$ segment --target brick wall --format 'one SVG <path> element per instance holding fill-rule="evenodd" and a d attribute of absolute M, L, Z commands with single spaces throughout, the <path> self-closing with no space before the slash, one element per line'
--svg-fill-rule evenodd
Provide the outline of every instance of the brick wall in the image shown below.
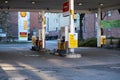
<path fill-rule="evenodd" d="M 120 37 L 120 28 L 111 28 L 107 29 L 104 29 L 104 33 L 107 37 L 112 36 L 116 37 Z M 111 16 L 106 16 L 104 20 L 120 20 L 120 15 L 118 11 L 119 10 L 112 10 L 111 12 Z"/>
<path fill-rule="evenodd" d="M 10 12 L 10 16 L 11 14 L 10 19 L 10 27 L 12 28 L 9 28 L 9 35 L 11 36 L 18 37 L 18 12 Z"/>
<path fill-rule="evenodd" d="M 33 29 L 37 28 L 35 29 L 37 30 L 41 28 L 41 26 L 39 22 L 39 12 L 30 12 L 30 34 L 32 37 L 33 33 L 32 35 L 33 31 Z"/>
<path fill-rule="evenodd" d="M 84 39 L 93 37 L 97 37 L 96 36 L 95 30 L 96 31 L 95 25 L 96 21 L 95 18 L 95 14 L 85 14 L 85 25 L 83 27 L 83 33 Z"/>
<path fill-rule="evenodd" d="M 83 36 L 84 34 L 84 39 L 91 38 L 92 37 L 96 37 L 96 26 L 97 18 L 94 13 L 92 14 L 86 14 L 85 17 L 85 25 L 83 31 L 84 29 Z M 106 35 L 108 37 L 112 36 L 116 37 L 120 37 L 120 28 L 110 28 L 108 29 L 104 29 L 104 35 Z M 120 20 L 120 15 L 118 11 L 119 10 L 111 10 L 111 16 L 106 15 L 105 17 L 104 20 Z M 103 12 L 103 17 L 105 14 L 106 13 L 108 12 Z"/>
<path fill-rule="evenodd" d="M 96 23 L 97 19 L 94 13 L 90 14 L 86 14 L 85 17 L 84 21 L 85 19 L 83 30 L 83 35 L 84 39 L 94 37 L 96 37 Z M 10 19 L 11 23 L 11 29 L 8 31 L 10 31 L 10 35 L 15 36 L 17 37 L 18 35 L 18 12 L 10 12 L 11 16 L 11 21 Z M 37 12 L 31 12 L 30 15 L 30 30 L 31 34 L 29 35 L 32 35 L 33 29 L 34 28 L 39 29 L 37 28 L 41 28 L 41 26 L 39 22 L 39 17 L 38 19 L 39 13 Z M 120 28 L 112 28 L 110 29 L 104 29 L 104 33 L 107 37 L 111 36 L 120 37 Z M 105 20 L 120 20 L 120 15 L 118 11 L 119 10 L 112 10 L 111 12 L 111 16 L 107 16 L 107 14 L 104 19 Z M 103 14 L 106 13 L 108 12 L 103 12 Z M 53 32 L 51 32 L 49 33 L 53 34 Z"/>

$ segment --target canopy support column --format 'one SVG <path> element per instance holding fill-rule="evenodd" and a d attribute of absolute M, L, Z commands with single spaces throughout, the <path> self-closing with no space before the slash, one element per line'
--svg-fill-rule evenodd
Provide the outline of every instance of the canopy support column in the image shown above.
<path fill-rule="evenodd" d="M 45 46 L 45 34 L 46 36 L 45 31 L 45 20 L 44 11 L 42 11 L 42 47 L 44 50 Z"/>
<path fill-rule="evenodd" d="M 100 25 L 101 19 L 101 8 L 98 8 L 98 15 L 97 24 L 98 22 L 97 29 L 97 47 L 101 47 L 101 23 Z"/>
<path fill-rule="evenodd" d="M 69 8 L 70 12 L 70 17 L 69 20 L 70 18 L 69 22 L 70 21 L 69 25 L 70 23 L 70 33 L 74 33 L 75 32 L 74 21 L 74 0 L 69 0 L 69 6 L 70 10 Z M 71 47 L 70 51 L 73 55 L 74 53 L 74 49 L 72 48 Z"/>

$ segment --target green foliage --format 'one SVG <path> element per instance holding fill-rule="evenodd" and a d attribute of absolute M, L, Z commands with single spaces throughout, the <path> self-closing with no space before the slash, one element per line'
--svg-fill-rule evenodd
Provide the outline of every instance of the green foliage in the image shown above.
<path fill-rule="evenodd" d="M 6 33 L 7 40 L 9 35 L 9 30 L 11 29 L 10 22 L 10 17 L 11 19 L 9 11 L 0 11 L 0 27 L 3 31 L 3 33 Z"/>
<path fill-rule="evenodd" d="M 87 39 L 83 41 L 82 40 L 79 44 L 80 47 L 96 47 L 97 45 L 97 39 L 95 38 L 91 38 Z"/>
<path fill-rule="evenodd" d="M 0 27 L 3 28 L 3 31 L 8 32 L 8 28 L 10 28 L 10 15 L 8 11 L 1 11 L 0 14 Z"/>

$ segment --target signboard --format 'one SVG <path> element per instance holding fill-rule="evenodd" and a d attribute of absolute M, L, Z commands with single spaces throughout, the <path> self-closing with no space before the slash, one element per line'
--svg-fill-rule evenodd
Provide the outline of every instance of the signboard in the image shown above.
<path fill-rule="evenodd" d="M 101 23 L 101 27 L 104 28 L 120 28 L 120 20 L 102 20 Z"/>
<path fill-rule="evenodd" d="M 23 38 L 27 37 L 27 32 L 20 32 L 20 37 L 25 37 Z"/>
<path fill-rule="evenodd" d="M 28 12 L 18 12 L 18 40 L 21 41 L 27 41 L 28 39 L 28 31 L 30 28 L 30 13 Z"/>
<path fill-rule="evenodd" d="M 69 33 L 69 42 L 68 40 L 69 44 L 69 48 L 77 48 L 78 46 L 78 33 Z"/>
<path fill-rule="evenodd" d="M 69 16 L 69 1 L 65 2 L 64 2 L 62 7 L 63 9 L 62 8 L 63 12 L 63 16 L 66 17 L 64 16 Z"/>
<path fill-rule="evenodd" d="M 26 20 L 24 20 L 24 25 L 23 23 L 24 29 L 24 30 L 28 30 L 28 21 Z"/>
<path fill-rule="evenodd" d="M 63 5 L 63 12 L 65 12 L 69 11 L 69 2 L 67 1 L 68 2 L 64 2 Z"/>

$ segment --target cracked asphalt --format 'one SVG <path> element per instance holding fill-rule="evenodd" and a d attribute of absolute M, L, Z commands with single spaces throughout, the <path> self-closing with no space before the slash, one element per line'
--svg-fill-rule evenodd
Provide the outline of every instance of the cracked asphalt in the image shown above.
<path fill-rule="evenodd" d="M 0 44 L 0 80 L 119 80 L 120 78 L 120 50 L 116 50 L 99 48 L 82 47 L 75 49 L 75 52 L 81 54 L 82 56 L 82 57 L 78 59 L 74 59 L 63 57 L 52 55 L 48 53 L 43 52 L 31 51 L 31 43 L 26 43 L 28 44 Z M 50 46 L 45 46 L 49 49 L 53 48 L 53 50 L 56 46 L 56 42 L 54 41 L 49 41 L 45 43 L 49 45 Z"/>

